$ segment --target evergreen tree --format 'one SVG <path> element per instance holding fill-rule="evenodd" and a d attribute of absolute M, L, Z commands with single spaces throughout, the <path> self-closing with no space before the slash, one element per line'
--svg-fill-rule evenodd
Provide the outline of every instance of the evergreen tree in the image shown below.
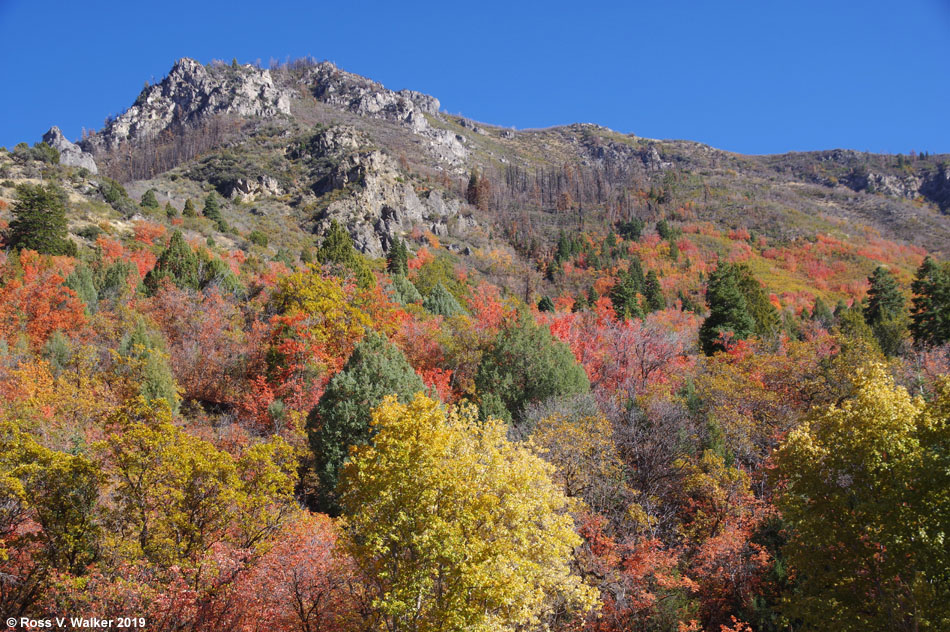
<path fill-rule="evenodd" d="M 178 287 L 184 289 L 198 289 L 200 283 L 198 258 L 184 239 L 182 233 L 176 230 L 172 235 L 167 246 L 159 257 L 154 268 L 146 275 L 144 282 L 146 289 L 152 294 L 160 288 L 163 279 L 168 278 Z"/>
<path fill-rule="evenodd" d="M 449 317 L 463 314 L 467 312 L 459 303 L 455 297 L 441 283 L 437 283 L 423 301 L 422 305 L 426 310 L 435 315 L 439 315 Z"/>
<path fill-rule="evenodd" d="M 164 343 L 161 333 L 149 329 L 142 318 L 137 317 L 133 330 L 124 336 L 120 343 L 118 351 L 120 355 L 138 360 L 141 364 L 140 368 L 139 391 L 146 401 L 165 400 L 173 412 L 177 411 L 180 399 L 176 382 L 167 360 L 168 357 L 164 350 Z"/>
<path fill-rule="evenodd" d="M 340 471 L 352 446 L 366 445 L 372 440 L 371 413 L 387 395 L 396 395 L 399 402 L 407 403 L 415 394 L 425 390 L 425 386 L 400 350 L 378 333 L 368 332 L 365 338 L 357 345 L 341 371 L 330 380 L 324 393 L 307 418 L 307 428 L 314 457 L 314 468 L 320 484 L 316 505 L 318 510 L 333 514 L 338 513 L 336 489 Z"/>
<path fill-rule="evenodd" d="M 65 285 L 76 292 L 78 298 L 84 302 L 87 315 L 95 313 L 98 303 L 99 298 L 93 273 L 89 267 L 83 263 L 79 263 L 65 280 Z"/>
<path fill-rule="evenodd" d="M 627 270 L 622 274 L 610 293 L 610 298 L 617 316 L 622 319 L 633 318 L 640 318 L 644 316 L 639 295 L 644 292 L 645 280 L 641 264 L 639 258 L 633 258 Z"/>
<path fill-rule="evenodd" d="M 555 311 L 555 307 L 553 301 L 549 297 L 545 295 L 539 301 L 537 306 L 539 311 L 544 312 L 551 312 Z"/>
<path fill-rule="evenodd" d="M 672 239 L 669 242 L 669 257 L 673 262 L 677 262 L 679 258 L 680 252 L 676 240 Z"/>
<path fill-rule="evenodd" d="M 889 269 L 883 266 L 878 266 L 869 278 L 870 287 L 868 293 L 867 303 L 864 310 L 864 318 L 874 333 L 882 350 L 886 355 L 891 356 L 896 354 L 904 337 L 907 326 L 905 311 L 905 300 L 901 292 L 896 279 Z"/>
<path fill-rule="evenodd" d="M 413 283 L 405 275 L 395 275 L 390 282 L 394 300 L 402 305 L 406 305 L 420 302 L 423 300 L 421 295 Z"/>
<path fill-rule="evenodd" d="M 528 314 L 521 314 L 518 319 L 504 328 L 490 349 L 484 354 L 477 370 L 475 385 L 481 401 L 481 413 L 483 417 L 495 417 L 509 422 L 520 421 L 525 405 L 556 396 L 589 392 L 589 381 L 583 368 L 578 365 L 569 347 L 552 336 L 547 328 L 536 324 Z"/>
<path fill-rule="evenodd" d="M 919 347 L 941 345 L 950 341 L 950 264 L 940 265 L 928 256 L 921 265 L 912 284 L 914 296 L 912 300 L 910 329 L 915 344 Z"/>
<path fill-rule="evenodd" d="M 45 186 L 29 184 L 23 184 L 16 187 L 16 198 L 12 210 L 14 218 L 10 226 L 9 246 L 18 249 L 32 249 L 42 254 L 57 255 L 76 255 L 76 245 L 68 237 L 66 213 L 66 204 L 67 200 L 65 192 L 54 184 L 50 183 Z"/>
<path fill-rule="evenodd" d="M 197 217 L 197 212 L 193 203 L 190 198 L 186 200 L 183 208 L 182 215 L 186 217 L 192 218 Z"/>
<path fill-rule="evenodd" d="M 768 295 L 763 287 L 744 264 L 735 266 L 739 288 L 745 299 L 748 311 L 755 322 L 754 332 L 760 339 L 768 339 L 779 331 L 781 322 L 776 309 L 769 299 Z"/>
<path fill-rule="evenodd" d="M 140 202 L 140 206 L 151 209 L 155 209 L 159 208 L 159 204 L 154 189 L 150 188 L 143 194 Z"/>
<path fill-rule="evenodd" d="M 651 312 L 665 309 L 666 305 L 662 289 L 655 271 L 650 270 L 647 275 L 644 286 L 644 300 L 647 310 Z"/>
<path fill-rule="evenodd" d="M 216 194 L 213 192 L 209 192 L 205 199 L 203 210 L 203 215 L 217 223 L 223 221 L 223 218 L 221 214 L 220 206 Z"/>
<path fill-rule="evenodd" d="M 820 323 L 826 328 L 830 328 L 834 321 L 834 316 L 832 312 L 825 302 L 820 297 L 816 297 L 811 313 L 811 319 Z"/>
<path fill-rule="evenodd" d="M 476 207 L 478 200 L 478 186 L 479 180 L 477 172 L 473 170 L 470 176 L 466 191 L 466 199 L 469 204 Z"/>
<path fill-rule="evenodd" d="M 408 249 L 402 239 L 396 238 L 387 255 L 387 270 L 390 274 L 399 275 L 408 275 L 408 264 L 409 254 Z"/>
<path fill-rule="evenodd" d="M 170 202 L 167 202 L 164 209 L 167 219 L 173 219 L 178 217 L 178 212 L 176 208 L 172 206 Z"/>
<path fill-rule="evenodd" d="M 749 312 L 745 297 L 741 291 L 738 271 L 734 265 L 721 262 L 709 277 L 706 295 L 706 301 L 710 311 L 709 315 L 704 321 L 700 329 L 699 336 L 702 349 L 707 356 L 724 349 L 721 336 L 727 335 L 734 340 L 742 340 L 753 334 L 757 323 Z"/>

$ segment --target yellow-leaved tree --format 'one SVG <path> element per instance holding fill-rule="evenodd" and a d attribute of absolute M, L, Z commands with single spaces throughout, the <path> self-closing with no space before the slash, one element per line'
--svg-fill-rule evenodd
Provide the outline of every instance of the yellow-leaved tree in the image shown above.
<path fill-rule="evenodd" d="M 809 414 L 804 425 L 792 432 L 775 456 L 777 474 L 783 490 L 778 503 L 791 534 L 785 552 L 797 586 L 787 597 L 787 614 L 805 623 L 803 629 L 852 631 L 875 630 L 913 631 L 950 629 L 950 408 L 950 386 L 945 380 L 932 402 L 911 398 L 904 388 L 896 385 L 878 362 L 856 371 L 853 394 L 842 403 Z"/>
<path fill-rule="evenodd" d="M 553 468 L 526 446 L 507 441 L 505 425 L 494 419 L 480 422 L 475 407 L 447 409 L 419 393 L 410 404 L 401 404 L 391 396 L 373 412 L 374 444 L 358 447 L 344 469 L 340 490 L 349 539 L 349 550 L 367 580 L 373 620 L 366 623 L 368 628 L 419 632 L 515 630 L 556 617 L 588 612 L 596 603 L 596 594 L 571 568 L 574 550 L 581 542 L 567 511 L 568 499 L 552 480 Z"/>

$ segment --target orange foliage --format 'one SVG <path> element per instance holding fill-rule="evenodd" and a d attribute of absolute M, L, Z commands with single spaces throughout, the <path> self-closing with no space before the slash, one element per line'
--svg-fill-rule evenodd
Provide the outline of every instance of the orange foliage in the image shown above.
<path fill-rule="evenodd" d="M 155 240 L 162 237 L 166 234 L 167 230 L 164 225 L 146 221 L 137 221 L 134 226 L 134 239 L 141 243 L 149 246 L 153 245 Z"/>

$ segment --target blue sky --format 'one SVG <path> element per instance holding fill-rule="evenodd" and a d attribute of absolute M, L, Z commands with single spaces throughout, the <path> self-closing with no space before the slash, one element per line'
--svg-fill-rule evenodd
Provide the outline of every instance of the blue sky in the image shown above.
<path fill-rule="evenodd" d="M 438 96 L 444 110 L 489 123 L 522 129 L 588 121 L 645 137 L 689 139 L 748 154 L 842 147 L 879 152 L 950 151 L 950 0 L 835 2 L 790 1 L 534 2 L 302 2 L 132 2 L 0 0 L 0 146 L 35 141 L 52 125 L 59 125 L 69 138 L 78 139 L 82 128 L 100 129 L 106 116 L 121 112 L 133 102 L 146 80 L 159 81 L 179 56 L 249 62 L 312 55 L 377 80 L 394 89 L 411 88 Z"/>

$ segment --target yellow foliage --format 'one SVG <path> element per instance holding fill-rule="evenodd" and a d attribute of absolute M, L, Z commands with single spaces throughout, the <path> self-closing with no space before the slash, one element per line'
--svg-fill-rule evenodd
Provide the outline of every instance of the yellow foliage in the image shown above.
<path fill-rule="evenodd" d="M 346 514 L 351 554 L 369 578 L 375 610 L 388 629 L 410 628 L 422 632 L 441 630 L 499 631 L 537 625 L 555 604 L 584 613 L 595 604 L 595 592 L 570 570 L 573 551 L 581 541 L 566 510 L 569 501 L 552 481 L 553 468 L 526 446 L 508 442 L 505 425 L 495 420 L 479 422 L 474 407 L 445 410 L 436 402 L 420 394 L 407 406 L 390 396 L 373 412 L 374 444 L 358 448 L 345 468 L 341 482 L 342 502 Z"/>

